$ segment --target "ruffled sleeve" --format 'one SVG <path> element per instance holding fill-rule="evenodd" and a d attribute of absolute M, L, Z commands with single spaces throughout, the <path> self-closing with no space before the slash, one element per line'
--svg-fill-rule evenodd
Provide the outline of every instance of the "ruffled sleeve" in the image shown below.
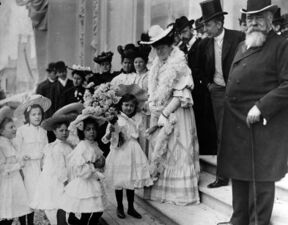
<path fill-rule="evenodd" d="M 193 100 L 191 91 L 193 90 L 194 85 L 193 80 L 191 75 L 191 71 L 187 65 L 183 66 L 181 71 L 181 75 L 178 80 L 174 87 L 173 93 L 173 97 L 177 97 L 179 98 L 181 103 L 181 107 L 185 107 L 193 105 Z"/>

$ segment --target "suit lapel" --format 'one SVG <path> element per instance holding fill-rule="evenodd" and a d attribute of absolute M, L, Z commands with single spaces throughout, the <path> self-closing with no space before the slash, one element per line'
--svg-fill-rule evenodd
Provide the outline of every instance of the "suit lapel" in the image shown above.
<path fill-rule="evenodd" d="M 223 69 L 223 65 L 225 61 L 227 56 L 228 56 L 229 50 L 231 46 L 230 35 L 229 36 L 229 31 L 225 29 L 225 32 L 223 40 L 222 53 L 222 67 Z"/>
<path fill-rule="evenodd" d="M 246 58 L 262 50 L 262 47 L 252 48 L 251 48 L 247 50 L 246 47 L 245 43 L 243 41 L 243 43 L 239 48 L 235 56 L 233 64 L 238 62 L 245 58 Z"/>

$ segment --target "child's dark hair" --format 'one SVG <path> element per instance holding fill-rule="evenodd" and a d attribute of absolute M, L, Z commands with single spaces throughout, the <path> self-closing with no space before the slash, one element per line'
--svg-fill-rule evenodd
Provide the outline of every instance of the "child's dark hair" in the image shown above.
<path fill-rule="evenodd" d="M 68 127 L 69 126 L 69 122 L 67 121 L 61 121 L 63 122 L 56 123 L 52 125 L 52 128 L 55 132 L 56 129 L 61 127 L 62 125 L 66 125 Z"/>
<path fill-rule="evenodd" d="M 89 124 L 93 124 L 95 125 L 95 129 L 98 130 L 99 126 L 96 120 L 90 117 L 87 117 L 89 118 L 83 120 L 84 125 L 83 126 L 83 131 L 78 129 L 77 128 L 77 133 L 78 137 L 80 140 L 84 140 L 85 138 L 84 131 L 87 125 Z M 95 138 L 96 140 L 96 137 Z"/>
<path fill-rule="evenodd" d="M 44 117 L 44 111 L 42 107 L 38 104 L 34 104 L 26 108 L 26 110 L 24 112 L 25 124 L 30 123 L 29 115 L 32 109 L 37 108 L 39 108 L 41 112 L 42 116 L 41 122 L 43 121 Z"/>
<path fill-rule="evenodd" d="M 7 123 L 12 122 L 13 122 L 12 118 L 6 117 L 5 117 L 0 124 L 0 137 L 2 135 L 2 131 Z"/>
<path fill-rule="evenodd" d="M 135 108 L 133 113 L 129 116 L 132 117 L 136 114 L 138 105 L 138 103 L 137 99 L 134 95 L 130 94 L 126 94 L 122 96 L 117 106 L 118 111 L 122 111 L 122 105 L 124 102 L 128 102 L 131 101 L 135 104 Z"/>

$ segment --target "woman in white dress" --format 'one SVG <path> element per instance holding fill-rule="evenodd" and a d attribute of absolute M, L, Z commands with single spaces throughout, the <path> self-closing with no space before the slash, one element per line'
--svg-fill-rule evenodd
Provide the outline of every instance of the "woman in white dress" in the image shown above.
<path fill-rule="evenodd" d="M 10 117 L 12 115 L 12 111 L 9 107 L 5 106 L 0 110 L 0 225 L 12 225 L 13 219 L 19 217 L 20 223 L 22 225 L 26 225 L 26 215 L 32 212 L 28 204 L 28 198 L 26 190 L 20 172 L 24 165 L 23 161 L 17 157 L 17 151 L 15 145 L 12 140 L 16 135 L 16 128 L 13 121 Z M 29 225 L 34 225 L 30 221 Z"/>
<path fill-rule="evenodd" d="M 120 84 L 128 85 L 131 84 L 135 83 L 136 76 L 135 71 L 133 64 L 134 58 L 135 58 L 135 54 L 137 50 L 135 45 L 133 44 L 127 44 L 124 48 L 120 45 L 119 47 L 118 45 L 118 51 L 121 56 L 121 62 L 122 66 L 121 73 L 112 80 L 111 83 L 112 85 L 117 86 Z"/>
<path fill-rule="evenodd" d="M 34 195 L 40 174 L 44 147 L 48 143 L 47 132 L 40 126 L 43 119 L 44 113 L 49 109 L 51 105 L 51 101 L 47 98 L 40 95 L 32 95 L 29 99 L 22 104 L 16 109 L 14 113 L 16 117 L 21 118 L 24 114 L 25 120 L 25 124 L 17 129 L 16 140 L 17 145 L 19 150 L 19 155 L 24 160 L 25 164 L 22 170 L 24 177 L 24 182 L 28 195 L 29 204 L 31 203 Z M 29 215 L 29 220 L 33 220 L 34 214 Z"/>
<path fill-rule="evenodd" d="M 199 202 L 198 184 L 200 168 L 199 167 L 199 155 L 198 142 L 194 114 L 192 106 L 193 102 L 191 92 L 193 88 L 193 80 L 191 75 L 191 71 L 187 65 L 184 53 L 178 48 L 173 46 L 173 37 L 172 26 L 164 30 L 157 25 L 150 28 L 149 33 L 150 41 L 139 43 L 152 45 L 157 55 L 153 62 L 148 75 L 148 88 L 149 98 L 148 100 L 151 113 L 150 127 L 149 132 L 151 136 L 151 146 L 149 154 L 149 158 L 154 176 L 158 179 L 151 189 L 151 193 L 148 197 L 153 200 L 158 200 L 162 202 L 167 202 L 179 205 L 185 205 Z"/>

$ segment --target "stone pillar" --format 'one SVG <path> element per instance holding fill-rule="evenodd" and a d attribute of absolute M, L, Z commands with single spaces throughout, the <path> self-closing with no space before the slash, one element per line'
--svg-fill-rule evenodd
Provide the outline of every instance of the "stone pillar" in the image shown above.
<path fill-rule="evenodd" d="M 65 61 L 65 63 L 69 65 L 80 62 L 79 53 L 79 39 L 78 8 L 79 0 L 50 0 L 48 10 L 48 17 L 47 48 L 47 58 L 48 62 L 51 62 L 61 60 Z"/>

